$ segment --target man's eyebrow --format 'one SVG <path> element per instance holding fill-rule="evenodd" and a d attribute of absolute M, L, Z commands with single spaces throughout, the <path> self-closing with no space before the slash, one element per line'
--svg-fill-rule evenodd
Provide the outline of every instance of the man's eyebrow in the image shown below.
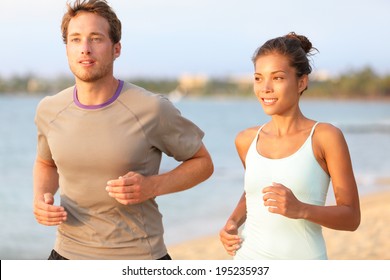
<path fill-rule="evenodd" d="M 107 36 L 103 33 L 99 32 L 92 32 L 88 35 L 97 36 L 95 35 L 100 36 L 106 37 L 104 36 Z"/>
<path fill-rule="evenodd" d="M 79 36 L 80 34 L 81 33 L 73 32 L 75 33 L 68 34 L 68 36 Z"/>
<path fill-rule="evenodd" d="M 92 32 L 88 35 L 91 36 L 97 36 L 95 35 L 101 36 L 105 36 L 105 34 L 100 32 Z M 79 36 L 82 34 L 78 32 L 75 32 L 68 35 L 69 36 Z"/>

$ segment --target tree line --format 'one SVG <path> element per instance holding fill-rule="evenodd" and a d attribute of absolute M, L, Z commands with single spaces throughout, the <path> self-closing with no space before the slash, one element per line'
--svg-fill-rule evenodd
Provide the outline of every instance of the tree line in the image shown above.
<path fill-rule="evenodd" d="M 341 74 L 336 77 L 332 77 L 324 79 L 314 79 L 310 80 L 309 89 L 303 94 L 307 97 L 334 98 L 390 98 L 390 74 L 386 75 L 379 75 L 368 66 L 362 69 Z M 162 79 L 140 78 L 125 78 L 125 80 L 147 89 L 153 92 L 165 94 L 176 93 L 189 96 L 233 96 L 237 97 L 242 96 L 253 96 L 253 88 L 252 81 L 248 79 L 244 81 L 230 78 L 207 78 L 202 83 L 192 84 L 185 83 L 179 79 Z M 54 78 L 42 78 L 29 74 L 25 75 L 16 75 L 7 79 L 0 76 L 0 94 L 8 93 L 41 94 L 51 95 L 74 84 L 73 77 L 61 76 Z"/>

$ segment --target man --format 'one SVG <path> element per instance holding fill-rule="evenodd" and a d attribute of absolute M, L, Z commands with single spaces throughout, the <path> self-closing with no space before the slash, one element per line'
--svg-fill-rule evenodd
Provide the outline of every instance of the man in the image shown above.
<path fill-rule="evenodd" d="M 165 98 L 128 83 L 115 79 L 113 73 L 114 60 L 121 54 L 121 23 L 113 11 L 104 0 L 77 0 L 73 5 L 69 4 L 62 23 L 62 33 L 70 68 L 75 77 L 75 85 L 53 96 L 45 97 L 38 106 L 35 121 L 38 132 L 37 156 L 34 167 L 34 215 L 39 223 L 50 226 L 58 226 L 56 243 L 49 259 L 170 259 L 163 238 L 162 218 L 154 197 L 188 189 L 207 179 L 213 172 L 212 160 L 202 141 L 204 133 L 190 121 L 182 117 L 177 109 Z M 163 174 L 158 174 L 163 152 L 181 162 L 175 169 Z M 53 195 L 60 189 L 61 206 L 55 206 Z"/>

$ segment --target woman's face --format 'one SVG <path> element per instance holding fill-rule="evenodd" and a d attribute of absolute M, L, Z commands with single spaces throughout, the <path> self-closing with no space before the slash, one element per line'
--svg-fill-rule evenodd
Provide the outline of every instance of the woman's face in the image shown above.
<path fill-rule="evenodd" d="M 303 75 L 302 77 L 297 77 L 295 68 L 289 65 L 289 61 L 287 57 L 279 54 L 273 53 L 274 54 L 261 55 L 255 62 L 254 85 L 254 91 L 257 98 L 261 104 L 265 113 L 269 115 L 288 115 L 293 112 L 298 108 L 298 104 L 301 93 L 306 87 L 308 79 L 307 75 Z"/>

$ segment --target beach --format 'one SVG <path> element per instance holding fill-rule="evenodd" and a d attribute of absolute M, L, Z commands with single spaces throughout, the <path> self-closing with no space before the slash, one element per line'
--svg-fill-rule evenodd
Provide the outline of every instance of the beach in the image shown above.
<path fill-rule="evenodd" d="M 361 210 L 361 223 L 358 229 L 353 232 L 337 231 L 325 228 L 323 230 L 324 237 L 327 245 L 328 257 L 331 260 L 390 260 L 390 191 L 384 191 L 372 194 L 368 194 L 360 198 Z M 226 254 L 222 245 L 219 240 L 218 232 L 214 235 L 174 245 L 168 247 L 169 254 L 176 260 L 228 260 L 233 258 Z"/>

